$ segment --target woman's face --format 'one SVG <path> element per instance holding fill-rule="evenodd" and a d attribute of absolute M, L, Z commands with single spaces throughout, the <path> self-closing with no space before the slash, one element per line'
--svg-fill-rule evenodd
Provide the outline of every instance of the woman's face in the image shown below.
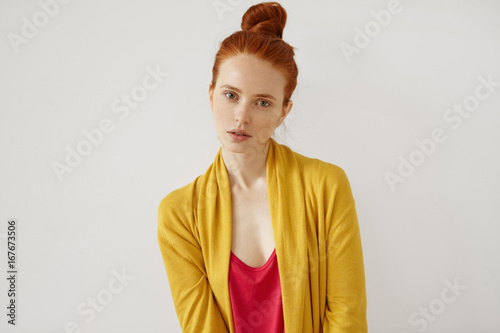
<path fill-rule="evenodd" d="M 215 87 L 209 86 L 209 97 L 215 125 L 219 140 L 224 149 L 237 153 L 251 152 L 252 148 L 262 152 L 273 132 L 286 117 L 292 106 L 292 102 L 283 108 L 284 90 L 286 80 L 284 76 L 269 63 L 251 55 L 241 54 L 227 60 L 221 64 L 217 81 Z M 244 130 L 251 136 L 243 141 L 234 140 L 229 132 L 235 129 Z"/>

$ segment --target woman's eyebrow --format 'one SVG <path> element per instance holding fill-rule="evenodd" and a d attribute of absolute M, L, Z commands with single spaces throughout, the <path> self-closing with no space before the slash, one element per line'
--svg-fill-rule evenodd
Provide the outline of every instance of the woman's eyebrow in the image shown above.
<path fill-rule="evenodd" d="M 276 101 L 276 98 L 273 96 L 268 94 L 260 93 L 261 94 L 256 94 L 253 96 L 262 97 L 273 99 Z M 240 92 L 242 91 L 237 88 L 228 84 L 224 84 L 226 85 L 223 85 L 219 88 L 223 88 L 225 87 L 236 91 L 237 92 L 242 93 Z"/>

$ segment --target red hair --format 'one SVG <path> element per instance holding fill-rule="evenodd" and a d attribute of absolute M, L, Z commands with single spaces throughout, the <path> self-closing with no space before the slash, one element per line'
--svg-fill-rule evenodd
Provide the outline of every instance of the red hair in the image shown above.
<path fill-rule="evenodd" d="M 215 84 L 218 78 L 219 68 L 223 62 L 232 57 L 242 54 L 247 54 L 255 56 L 270 63 L 285 76 L 287 82 L 284 89 L 284 95 L 283 106 L 287 105 L 296 87 L 297 83 L 298 69 L 294 59 L 294 48 L 284 41 L 282 37 L 287 18 L 286 10 L 278 2 L 264 2 L 252 6 L 246 11 L 242 18 L 241 29 L 243 30 L 235 32 L 223 40 L 217 53 L 212 71 L 212 89 L 215 88 Z"/>

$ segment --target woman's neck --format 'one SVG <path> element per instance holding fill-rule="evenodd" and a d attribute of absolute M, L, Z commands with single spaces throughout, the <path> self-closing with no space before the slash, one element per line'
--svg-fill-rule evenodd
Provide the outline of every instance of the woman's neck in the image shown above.
<path fill-rule="evenodd" d="M 262 150 L 251 147 L 246 152 L 240 153 L 235 153 L 227 150 L 222 147 L 222 155 L 227 172 L 231 188 L 240 190 L 253 189 L 266 184 L 266 172 L 267 158 L 270 142 L 268 141 Z"/>

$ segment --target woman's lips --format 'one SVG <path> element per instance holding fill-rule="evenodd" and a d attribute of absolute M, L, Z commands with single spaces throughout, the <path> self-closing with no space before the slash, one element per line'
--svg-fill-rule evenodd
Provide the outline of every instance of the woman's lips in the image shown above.
<path fill-rule="evenodd" d="M 239 135 L 232 132 L 228 132 L 228 133 L 233 140 L 238 141 L 244 141 L 250 138 L 251 138 L 251 136 L 243 135 Z"/>
<path fill-rule="evenodd" d="M 244 130 L 241 130 L 237 128 L 233 129 L 226 132 L 235 133 L 242 135 L 250 136 L 251 138 L 251 135 Z"/>

